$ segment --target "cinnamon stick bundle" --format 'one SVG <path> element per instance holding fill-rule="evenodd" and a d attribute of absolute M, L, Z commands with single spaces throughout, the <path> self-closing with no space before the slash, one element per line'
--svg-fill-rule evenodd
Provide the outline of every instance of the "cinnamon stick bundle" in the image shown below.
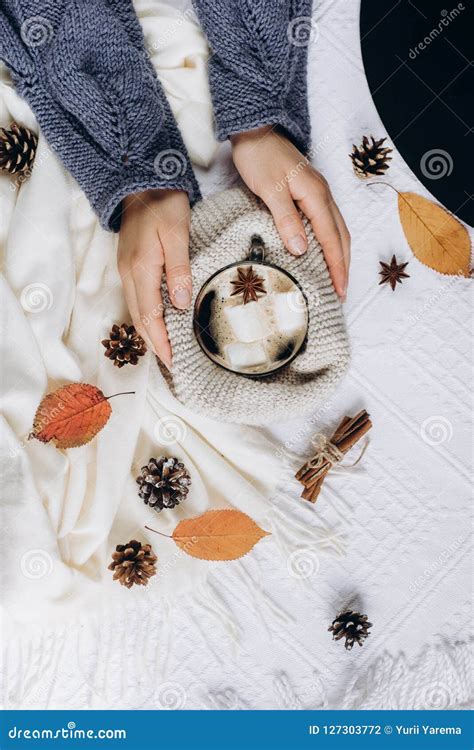
<path fill-rule="evenodd" d="M 352 418 L 345 416 L 332 436 L 329 441 L 340 453 L 345 454 L 371 429 L 372 423 L 366 410 L 362 410 Z M 297 480 L 301 482 L 305 488 L 301 497 L 311 502 L 315 503 L 326 475 L 334 463 L 323 457 L 319 451 L 299 469 L 295 476 Z"/>

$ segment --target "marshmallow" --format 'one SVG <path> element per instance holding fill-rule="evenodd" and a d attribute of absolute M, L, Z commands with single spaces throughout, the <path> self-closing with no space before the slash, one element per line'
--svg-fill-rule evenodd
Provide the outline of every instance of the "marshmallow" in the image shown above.
<path fill-rule="evenodd" d="M 229 324 L 236 339 L 241 342 L 248 343 L 260 340 L 269 335 L 268 325 L 265 316 L 261 303 L 251 301 L 245 305 L 231 306 L 225 306 L 224 311 Z"/>
<path fill-rule="evenodd" d="M 232 369 L 239 370 L 249 367 L 260 365 L 266 363 L 267 359 L 266 353 L 264 347 L 259 343 L 232 343 L 224 346 L 225 355 Z"/>
<path fill-rule="evenodd" d="M 275 325 L 279 333 L 290 334 L 306 327 L 307 317 L 307 309 L 305 299 L 299 289 L 294 291 L 281 293 L 275 293 L 272 297 Z"/>

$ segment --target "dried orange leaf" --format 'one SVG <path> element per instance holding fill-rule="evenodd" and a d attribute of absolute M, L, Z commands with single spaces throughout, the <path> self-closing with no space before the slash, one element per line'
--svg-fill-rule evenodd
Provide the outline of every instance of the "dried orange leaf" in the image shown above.
<path fill-rule="evenodd" d="M 470 257 L 471 251 L 469 234 L 459 220 L 442 207 L 414 193 L 406 192 L 398 194 L 398 206 L 401 223 L 407 240 L 414 254 L 420 262 L 442 274 L 470 276 Z"/>
<path fill-rule="evenodd" d="M 247 515 L 235 509 L 210 510 L 199 517 L 182 520 L 174 530 L 172 537 L 178 546 L 189 555 L 204 560 L 232 560 L 237 559 L 249 552 L 258 541 L 270 533 L 263 530 Z"/>
<path fill-rule="evenodd" d="M 92 385 L 75 383 L 66 385 L 45 396 L 41 402 L 35 415 L 31 436 L 45 443 L 53 440 L 58 448 L 68 448 L 81 446 L 90 441 L 105 425 L 111 415 L 111 406 L 101 390 Z"/>

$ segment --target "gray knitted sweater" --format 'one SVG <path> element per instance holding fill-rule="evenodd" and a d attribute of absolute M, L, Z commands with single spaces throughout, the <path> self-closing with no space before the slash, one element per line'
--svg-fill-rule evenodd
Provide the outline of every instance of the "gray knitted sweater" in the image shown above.
<path fill-rule="evenodd" d="M 187 191 L 192 203 L 199 198 L 199 189 L 185 147 L 163 91 L 150 64 L 139 23 L 130 0 L 0 0 L 0 57 L 10 69 L 16 88 L 31 106 L 46 138 L 85 192 L 104 227 L 117 230 L 120 224 L 120 207 L 123 196 L 150 188 L 169 188 Z M 309 122 L 306 98 L 306 67 L 307 35 L 311 30 L 311 0 L 194 0 L 194 5 L 212 49 L 209 70 L 218 138 L 224 141 L 229 135 L 267 124 L 280 124 L 303 152 L 309 147 Z"/>

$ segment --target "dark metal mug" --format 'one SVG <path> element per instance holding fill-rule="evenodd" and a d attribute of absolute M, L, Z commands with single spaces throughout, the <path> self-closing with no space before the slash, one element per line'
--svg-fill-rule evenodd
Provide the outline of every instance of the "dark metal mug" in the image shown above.
<path fill-rule="evenodd" d="M 297 280 L 285 270 L 265 261 L 264 243 L 260 237 L 253 236 L 248 259 L 227 266 L 214 273 L 203 285 L 197 296 L 194 309 L 193 326 L 196 338 L 203 352 L 216 364 L 231 372 L 249 377 L 262 377 L 272 374 L 289 365 L 302 349 L 306 341 L 309 319 L 307 300 Z M 250 267 L 263 283 L 264 292 L 255 294 L 250 302 L 240 304 L 238 288 L 239 269 L 248 275 Z M 285 324 L 291 325 L 291 318 L 296 329 L 285 329 Z M 242 339 L 239 334 L 245 327 L 246 320 L 248 325 Z"/>

